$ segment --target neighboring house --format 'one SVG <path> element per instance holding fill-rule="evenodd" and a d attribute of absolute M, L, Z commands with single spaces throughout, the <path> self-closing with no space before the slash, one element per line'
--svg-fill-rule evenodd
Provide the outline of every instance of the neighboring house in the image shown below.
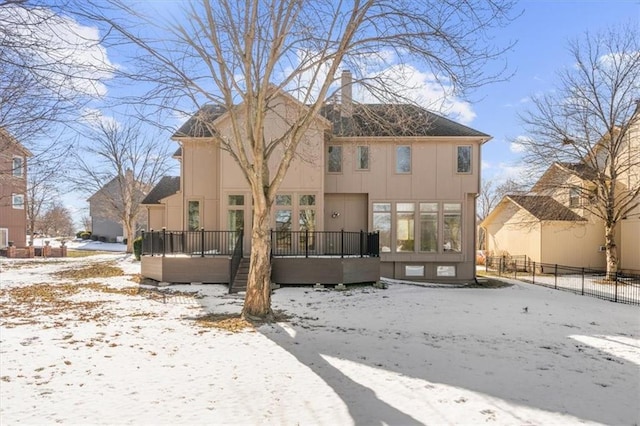
<path fill-rule="evenodd" d="M 584 196 L 593 185 L 590 181 L 595 170 L 585 162 L 577 164 L 554 163 L 545 172 L 531 190 L 529 195 L 506 195 L 480 224 L 486 231 L 487 251 L 494 255 L 527 255 L 532 261 L 580 267 L 606 268 L 605 235 L 603 221 L 588 211 L 588 207 L 592 200 Z M 620 220 L 616 230 L 616 239 L 620 270 L 630 272 L 640 272 L 640 206 Z M 640 180 L 640 122 L 635 123 L 625 148 L 620 154 L 623 160 L 628 162 L 629 166 L 622 168 L 618 178 L 619 191 L 637 190 Z M 600 148 L 596 148 L 589 159 L 598 158 Z M 589 163 L 604 164 L 598 160 Z"/>
<path fill-rule="evenodd" d="M 126 235 L 126 231 L 120 218 L 120 212 L 124 210 L 127 203 L 134 207 L 139 205 L 146 194 L 146 191 L 135 191 L 130 200 L 123 200 L 122 195 L 124 191 L 119 188 L 124 181 L 133 179 L 130 169 L 121 177 L 115 177 L 102 187 L 88 199 L 89 205 L 89 212 L 91 219 L 92 231 L 92 236 L 103 239 L 108 242 L 121 242 L 126 238 L 135 238 L 135 235 Z M 133 230 L 134 233 L 147 227 L 147 216 L 144 208 L 140 208 L 140 211 L 136 218 L 136 223 Z M 137 185 L 141 188 L 145 185 Z"/>
<path fill-rule="evenodd" d="M 4 129 L 0 127 L 0 248 L 6 248 L 11 241 L 15 247 L 26 247 L 27 223 L 26 197 L 27 191 L 27 160 L 32 154 Z"/>
<path fill-rule="evenodd" d="M 343 72 L 341 102 L 326 105 L 308 132 L 281 186 L 274 206 L 273 229 L 278 232 L 315 231 L 380 231 L 380 276 L 399 279 L 457 281 L 470 280 L 475 277 L 475 200 L 480 184 L 480 149 L 490 136 L 413 105 L 356 104 L 351 101 L 351 73 Z M 244 252 L 250 253 L 251 192 L 239 167 L 228 153 L 215 147 L 208 132 L 192 117 L 172 137 L 181 147 L 174 155 L 180 162 L 180 178 L 165 178 L 149 195 L 143 203 L 148 209 L 148 221 L 150 229 L 185 230 L 244 230 Z M 286 116 L 306 106 L 282 92 L 271 107 L 266 126 L 266 139 L 287 128 Z M 197 113 L 209 115 L 219 133 L 231 137 L 226 110 L 210 105 Z M 291 244 L 291 239 L 282 239 L 271 244 Z"/>

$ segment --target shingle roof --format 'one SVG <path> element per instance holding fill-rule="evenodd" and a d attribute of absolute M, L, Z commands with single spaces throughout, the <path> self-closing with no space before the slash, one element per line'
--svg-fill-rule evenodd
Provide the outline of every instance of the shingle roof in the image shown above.
<path fill-rule="evenodd" d="M 559 162 L 558 165 L 566 169 L 577 176 L 583 179 L 588 180 L 594 179 L 597 175 L 597 171 L 595 170 L 589 165 L 582 163 L 573 163 Z"/>
<path fill-rule="evenodd" d="M 530 213 L 539 220 L 548 221 L 584 221 L 586 220 L 574 212 L 551 197 L 547 196 L 533 195 L 510 195 L 506 196 L 516 204 Z"/>
<path fill-rule="evenodd" d="M 332 133 L 336 136 L 352 137 L 395 136 L 443 136 L 447 137 L 460 136 L 489 138 L 491 136 L 429 111 L 421 107 L 409 104 L 353 104 L 351 117 L 345 117 L 343 108 L 339 105 L 328 104 L 321 109 L 321 115 L 332 123 Z M 211 131 L 204 123 L 213 121 L 225 113 L 226 109 L 222 106 L 216 105 L 206 105 L 183 124 L 173 136 L 178 137 L 212 137 Z"/>
<path fill-rule="evenodd" d="M 180 188 L 180 177 L 174 176 L 164 176 L 149 193 L 143 200 L 140 204 L 160 204 L 160 200 L 165 198 L 178 192 Z"/>
<path fill-rule="evenodd" d="M 408 104 L 353 104 L 351 117 L 345 117 L 339 105 L 326 105 L 320 113 L 333 123 L 333 134 L 337 136 L 451 136 L 490 137 L 486 134 L 429 111 L 419 106 Z"/>
<path fill-rule="evenodd" d="M 212 135 L 209 127 L 204 123 L 211 123 L 214 121 L 226 112 L 226 108 L 221 105 L 205 105 L 188 120 L 174 133 L 173 137 L 211 137 Z"/>

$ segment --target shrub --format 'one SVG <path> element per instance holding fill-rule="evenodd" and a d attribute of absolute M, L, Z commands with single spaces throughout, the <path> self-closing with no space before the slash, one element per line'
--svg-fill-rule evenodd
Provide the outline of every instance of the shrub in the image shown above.
<path fill-rule="evenodd" d="M 133 248 L 135 259 L 139 261 L 141 259 L 142 247 L 142 238 L 141 236 L 136 238 L 133 242 Z"/>
<path fill-rule="evenodd" d="M 92 235 L 90 231 L 83 231 L 82 233 L 81 231 L 79 238 L 83 239 L 81 240 L 86 240 L 90 239 Z"/>
<path fill-rule="evenodd" d="M 107 242 L 107 238 L 105 236 L 101 236 L 97 239 L 101 242 Z"/>
<path fill-rule="evenodd" d="M 98 240 L 98 236 L 96 235 L 91 235 L 90 238 L 92 241 L 96 241 Z"/>

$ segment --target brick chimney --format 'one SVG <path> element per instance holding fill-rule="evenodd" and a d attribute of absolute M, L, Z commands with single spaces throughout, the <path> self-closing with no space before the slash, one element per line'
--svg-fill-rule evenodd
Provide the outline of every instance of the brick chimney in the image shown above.
<path fill-rule="evenodd" d="M 351 117 L 353 109 L 352 98 L 352 73 L 348 70 L 343 70 L 341 77 L 341 113 L 342 117 Z"/>

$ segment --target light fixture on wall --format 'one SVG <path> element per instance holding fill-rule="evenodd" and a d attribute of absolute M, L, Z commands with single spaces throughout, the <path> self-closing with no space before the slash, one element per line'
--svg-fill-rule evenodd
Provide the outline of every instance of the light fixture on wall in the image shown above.
<path fill-rule="evenodd" d="M 336 211 L 334 211 L 333 213 L 332 211 L 331 217 L 335 219 L 336 218 L 340 216 L 340 213 Z"/>

